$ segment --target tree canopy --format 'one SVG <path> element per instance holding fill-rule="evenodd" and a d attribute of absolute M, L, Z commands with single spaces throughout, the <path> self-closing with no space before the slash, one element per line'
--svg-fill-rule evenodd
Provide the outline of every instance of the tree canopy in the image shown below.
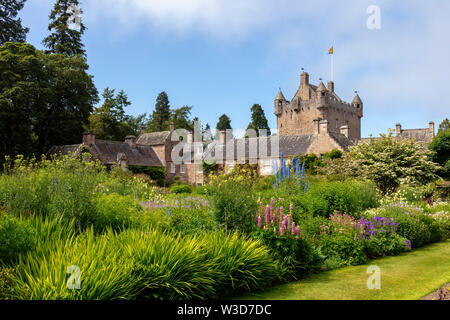
<path fill-rule="evenodd" d="M 25 42 L 26 38 L 26 34 L 28 33 L 29 29 L 22 26 L 21 19 L 17 17 L 18 13 L 24 6 L 26 0 L 0 0 L 0 46 L 7 42 Z"/>
<path fill-rule="evenodd" d="M 82 23 L 81 18 L 82 11 L 78 0 L 57 0 L 50 14 L 50 23 L 47 29 L 52 33 L 42 41 L 43 45 L 48 49 L 48 53 L 58 53 L 66 56 L 77 55 L 85 55 L 84 45 L 83 44 L 81 38 L 86 29 L 85 25 Z M 70 23 L 76 21 L 71 21 L 72 18 L 79 19 L 79 30 L 70 27 Z"/>
<path fill-rule="evenodd" d="M 252 120 L 248 126 L 247 129 L 252 129 L 256 131 L 257 136 L 259 136 L 259 130 L 267 130 L 267 136 L 271 136 L 271 132 L 269 127 L 268 122 L 263 109 L 262 108 L 259 104 L 254 104 L 251 108 L 251 120 Z"/>
<path fill-rule="evenodd" d="M 55 145 L 79 143 L 93 107 L 98 101 L 98 94 L 93 82 L 92 76 L 87 73 L 88 66 L 85 59 L 81 56 L 73 56 L 69 57 L 59 54 L 47 54 L 28 44 L 9 42 L 0 47 L 0 132 L 2 143 L 0 154 L 1 160 L 6 155 L 22 154 L 26 155 L 46 153 L 51 146 Z"/>
<path fill-rule="evenodd" d="M 431 159 L 442 166 L 442 168 L 439 173 L 439 174 L 445 178 L 450 178 L 450 129 L 438 133 L 430 144 L 429 149 L 434 152 L 431 156 Z"/>

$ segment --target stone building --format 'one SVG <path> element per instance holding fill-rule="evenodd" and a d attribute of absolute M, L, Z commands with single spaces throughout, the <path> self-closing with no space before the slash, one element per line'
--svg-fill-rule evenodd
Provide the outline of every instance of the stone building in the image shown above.
<path fill-rule="evenodd" d="M 318 87 L 309 83 L 309 73 L 303 72 L 300 77 L 300 84 L 298 89 L 291 101 L 287 101 L 282 93 L 281 88 L 275 100 L 275 114 L 277 117 L 277 131 L 280 136 L 318 133 L 320 130 L 320 125 L 321 121 L 328 120 L 328 131 L 339 133 L 347 130 L 349 139 L 355 142 L 361 139 L 361 119 L 363 116 L 363 103 L 357 93 L 351 103 L 342 101 L 335 92 L 334 84 L 332 81 L 328 82 L 328 89 L 321 81 Z"/>

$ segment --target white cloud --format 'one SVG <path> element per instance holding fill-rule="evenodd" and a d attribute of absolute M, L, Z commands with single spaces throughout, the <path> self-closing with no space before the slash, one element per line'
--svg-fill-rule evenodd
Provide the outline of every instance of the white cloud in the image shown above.
<path fill-rule="evenodd" d="M 394 103 L 422 105 L 440 116 L 445 114 L 450 108 L 449 103 L 445 96 L 448 90 L 448 79 L 450 71 L 450 43 L 448 39 L 450 3 L 441 1 L 366 1 L 325 1 L 210 0 L 86 0 L 84 13 L 89 20 L 105 16 L 118 20 L 118 28 L 131 31 L 145 27 L 155 32 L 179 35 L 195 32 L 222 41 L 242 41 L 257 34 L 263 34 L 274 44 L 267 54 L 269 64 L 296 59 L 311 71 L 323 75 L 329 74 L 328 57 L 316 58 L 324 52 L 317 52 L 332 43 L 336 46 L 336 76 L 343 82 L 336 85 L 350 93 L 356 88 L 361 92 L 363 98 L 370 103 L 372 108 L 386 108 Z M 378 31 L 371 31 L 366 28 L 366 8 L 373 3 L 381 7 L 382 29 Z"/>

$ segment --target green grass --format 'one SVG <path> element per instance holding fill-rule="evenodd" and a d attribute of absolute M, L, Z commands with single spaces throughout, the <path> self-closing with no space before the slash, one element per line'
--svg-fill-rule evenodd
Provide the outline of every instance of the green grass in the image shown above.
<path fill-rule="evenodd" d="M 239 299 L 302 300 L 417 300 L 433 292 L 450 281 L 450 240 L 430 245 L 395 257 L 386 257 L 374 260 L 365 265 L 349 267 L 321 273 L 300 281 L 279 286 L 260 292 L 249 294 L 239 297 Z M 381 290 L 368 290 L 366 283 L 368 278 L 367 269 L 368 265 L 377 265 L 381 270 Z"/>

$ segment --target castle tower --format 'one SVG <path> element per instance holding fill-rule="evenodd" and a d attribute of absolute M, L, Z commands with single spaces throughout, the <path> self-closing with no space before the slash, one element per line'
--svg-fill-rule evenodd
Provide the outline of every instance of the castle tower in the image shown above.
<path fill-rule="evenodd" d="M 322 81 L 317 86 L 310 83 L 310 75 L 306 72 L 302 72 L 300 76 L 300 84 L 298 89 L 291 101 L 287 101 L 280 89 L 275 100 L 275 114 L 277 117 L 277 124 L 278 134 L 282 136 L 305 134 L 317 134 L 319 122 L 326 120 L 328 124 L 328 131 L 341 134 L 341 127 L 346 127 L 345 133 L 348 134 L 348 138 L 354 141 L 361 139 L 360 125 L 363 114 L 363 102 L 357 93 L 351 103 L 345 102 L 336 94 L 335 89 L 334 82 L 328 82 L 326 87 Z"/>

